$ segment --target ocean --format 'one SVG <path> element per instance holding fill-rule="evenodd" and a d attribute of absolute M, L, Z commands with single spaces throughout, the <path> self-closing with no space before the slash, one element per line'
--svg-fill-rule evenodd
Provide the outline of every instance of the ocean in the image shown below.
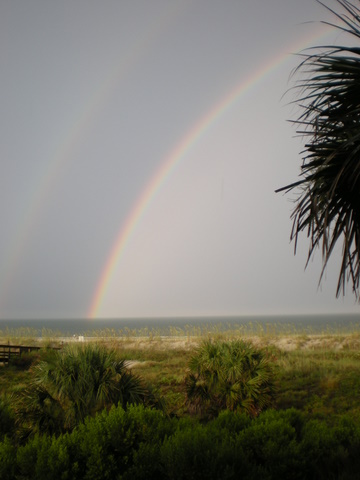
<path fill-rule="evenodd" d="M 219 332 L 227 330 L 236 330 L 254 334 L 267 333 L 279 334 L 284 333 L 337 333 L 360 332 L 360 311 L 359 314 L 288 315 L 266 316 L 194 317 L 144 318 L 100 319 L 34 319 L 28 320 L 0 319 L 0 335 L 18 331 L 28 332 L 33 336 L 39 337 L 84 335 L 89 337 L 100 336 L 126 336 L 133 335 L 137 336 L 151 334 L 167 336 L 172 335 L 189 335 L 203 334 L 207 332 Z"/>

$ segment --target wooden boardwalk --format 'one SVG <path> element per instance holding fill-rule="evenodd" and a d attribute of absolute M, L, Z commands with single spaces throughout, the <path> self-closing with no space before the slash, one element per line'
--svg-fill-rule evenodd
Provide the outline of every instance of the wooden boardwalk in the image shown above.
<path fill-rule="evenodd" d="M 9 363 L 10 358 L 15 356 L 21 356 L 24 352 L 28 353 L 34 351 L 40 350 L 43 347 L 35 346 L 12 345 L 8 344 L 3 344 L 1 345 L 0 346 L 0 363 Z"/>

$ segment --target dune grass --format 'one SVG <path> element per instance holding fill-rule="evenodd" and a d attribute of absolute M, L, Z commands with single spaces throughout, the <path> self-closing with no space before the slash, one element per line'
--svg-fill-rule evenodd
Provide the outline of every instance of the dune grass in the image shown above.
<path fill-rule="evenodd" d="M 271 325 L 267 326 L 254 324 L 235 328 L 211 326 L 177 328 L 169 331 L 142 329 L 135 331 L 120 332 L 103 330 L 89 333 L 84 340 L 105 344 L 118 349 L 122 357 L 129 361 L 133 371 L 161 392 L 165 397 L 170 414 L 183 415 L 188 413 L 185 404 L 185 390 L 184 379 L 186 374 L 187 364 L 194 349 L 203 340 L 209 338 L 228 340 L 242 338 L 267 349 L 278 371 L 278 395 L 275 408 L 281 409 L 295 407 L 312 417 L 325 419 L 330 422 L 339 415 L 346 413 L 360 418 L 360 404 L 358 400 L 360 389 L 360 332 L 358 326 L 354 326 L 353 331 L 337 329 L 314 333 L 306 329 L 302 331 L 290 325 Z M 71 338 L 64 338 L 60 332 L 46 331 L 42 338 L 36 338 L 30 330 L 0 332 L 0 342 L 35 344 L 46 346 L 60 346 L 63 341 L 77 341 Z M 31 369 L 12 365 L 0 367 L 0 382 L 2 386 L 2 394 L 11 395 L 26 387 L 31 375 Z M 33 364 L 47 354 L 45 349 L 37 354 L 33 354 Z"/>

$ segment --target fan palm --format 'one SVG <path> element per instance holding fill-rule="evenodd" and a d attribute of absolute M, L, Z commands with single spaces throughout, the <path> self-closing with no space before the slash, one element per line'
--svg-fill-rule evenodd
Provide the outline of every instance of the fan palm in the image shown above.
<path fill-rule="evenodd" d="M 253 416 L 272 405 L 275 394 L 275 377 L 274 370 L 265 351 L 255 348 L 249 343 L 243 341 L 221 342 L 205 341 L 196 351 L 190 360 L 188 366 L 189 371 L 185 379 L 187 398 L 187 403 L 203 413 L 213 415 L 224 409 L 235 410 L 242 410 Z"/>
<path fill-rule="evenodd" d="M 69 346 L 46 361 L 40 362 L 34 369 L 34 379 L 31 385 L 26 391 L 18 413 L 27 419 L 31 426 L 32 430 L 53 433 L 70 430 L 76 425 L 84 420 L 86 416 L 94 414 L 100 410 L 114 404 L 121 404 L 124 408 L 129 403 L 156 404 L 156 398 L 143 383 L 140 378 L 132 374 L 124 360 L 118 358 L 118 354 L 115 350 L 96 345 L 89 344 L 82 346 Z"/>
<path fill-rule="evenodd" d="M 294 86 L 300 94 L 296 102 L 301 107 L 301 114 L 295 122 L 298 127 L 298 133 L 309 139 L 305 146 L 300 180 L 277 190 L 282 191 L 300 190 L 292 215 L 293 223 L 291 238 L 295 243 L 295 252 L 300 232 L 306 231 L 310 242 L 307 265 L 317 247 L 321 247 L 323 256 L 323 267 L 320 280 L 336 244 L 342 243 L 342 258 L 336 294 L 345 293 L 346 282 L 351 281 L 354 294 L 359 297 L 360 254 L 360 47 L 336 46 L 322 46 L 308 50 L 295 72 L 303 75 Z M 328 10 L 340 21 L 340 25 L 324 22 L 360 41 L 360 9 L 347 0 L 336 0 L 345 12 L 338 13 L 320 2 Z"/>

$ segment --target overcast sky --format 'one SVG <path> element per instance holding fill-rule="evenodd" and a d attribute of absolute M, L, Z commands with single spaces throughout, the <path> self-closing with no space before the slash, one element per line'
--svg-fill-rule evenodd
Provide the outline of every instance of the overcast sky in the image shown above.
<path fill-rule="evenodd" d="M 340 37 L 317 24 L 303 23 L 329 17 L 326 11 L 314 0 L 130 0 L 25 1 L 3 0 L 0 5 L 1 114 L 0 263 L 0 318 L 30 318 L 171 316 L 359 312 L 350 289 L 345 299 L 336 299 L 337 263 L 330 264 L 320 289 L 318 285 L 322 254 L 304 271 L 308 245 L 305 234 L 295 257 L 290 242 L 292 197 L 274 193 L 275 189 L 296 180 L 300 168 L 302 143 L 287 120 L 297 115 L 297 109 L 288 105 L 293 96 L 281 97 L 290 86 L 289 75 L 300 59 L 292 55 L 309 44 L 327 43 Z M 103 284 L 111 254 L 128 225 L 127 238 Z M 102 292 L 95 310 L 94 301 L 102 286 Z"/>

